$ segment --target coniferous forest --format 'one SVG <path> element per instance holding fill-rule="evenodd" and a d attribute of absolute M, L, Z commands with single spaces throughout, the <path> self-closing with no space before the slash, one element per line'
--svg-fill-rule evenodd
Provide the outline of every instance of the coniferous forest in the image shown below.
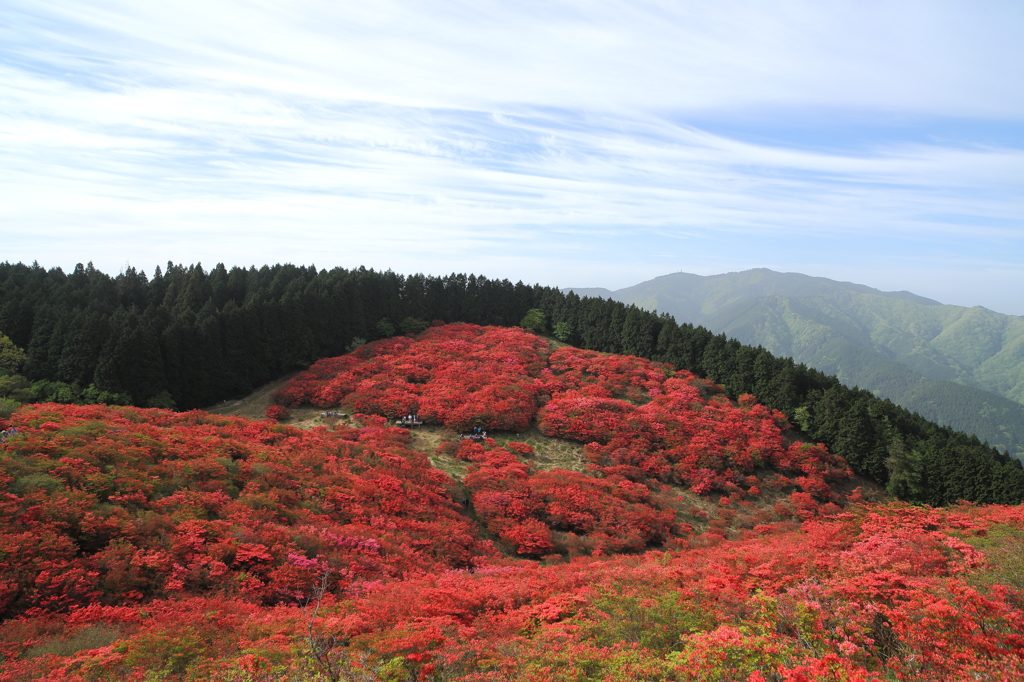
<path fill-rule="evenodd" d="M 749 392 L 767 407 L 784 412 L 809 439 L 822 443 L 848 461 L 855 472 L 879 483 L 900 499 L 940 506 L 961 500 L 1014 504 L 1024 499 L 1024 471 L 1019 462 L 969 436 L 934 424 L 866 391 L 847 388 L 832 377 L 708 331 L 614 301 L 563 294 L 555 288 L 456 274 L 440 277 L 382 272 L 279 265 L 248 269 L 169 264 L 149 277 L 131 267 L 114 277 L 79 264 L 73 272 L 7 263 L 0 265 L 0 331 L 25 352 L 20 391 L 34 400 L 84 404 L 99 402 L 183 410 L 200 408 L 242 395 L 290 371 L 305 368 L 319 358 L 337 356 L 365 342 L 420 331 L 436 321 L 517 326 L 531 309 L 542 312 L 537 329 L 580 348 L 642 357 L 668 363 L 723 385 L 730 398 Z"/>

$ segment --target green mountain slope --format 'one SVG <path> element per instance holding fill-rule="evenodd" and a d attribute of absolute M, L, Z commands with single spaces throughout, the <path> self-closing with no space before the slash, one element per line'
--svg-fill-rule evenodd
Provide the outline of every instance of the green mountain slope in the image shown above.
<path fill-rule="evenodd" d="M 702 325 L 717 333 L 723 332 L 747 344 L 763 346 L 774 354 L 787 356 L 838 377 L 847 384 L 861 386 L 938 422 L 966 431 L 1020 456 L 1024 455 L 1024 325 L 1024 318 L 996 313 L 981 307 L 968 308 L 948 305 L 907 292 L 884 292 L 861 285 L 798 274 L 759 269 L 706 277 L 685 273 L 671 274 L 610 293 L 612 299 L 671 314 L 679 321 Z M 577 289 L 579 295 L 594 295 L 593 290 Z"/>

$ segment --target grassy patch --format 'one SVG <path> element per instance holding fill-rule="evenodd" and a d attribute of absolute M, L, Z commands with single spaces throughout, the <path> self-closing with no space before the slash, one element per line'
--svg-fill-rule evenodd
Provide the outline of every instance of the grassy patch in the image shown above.
<path fill-rule="evenodd" d="M 432 455 L 437 449 L 441 442 L 449 440 L 457 440 L 458 434 L 450 429 L 444 427 L 433 425 L 424 425 L 410 430 L 412 437 L 410 445 L 412 448 Z"/>
<path fill-rule="evenodd" d="M 583 455 L 583 444 L 575 441 L 544 436 L 536 427 L 532 427 L 523 433 L 503 432 L 489 434 L 501 447 L 512 441 L 525 443 L 534 448 L 535 454 L 526 461 L 538 469 L 544 470 L 551 469 L 563 469 L 584 472 L 587 463 Z"/>
<path fill-rule="evenodd" d="M 542 434 L 534 427 L 523 433 L 507 432 L 489 432 L 488 436 L 502 447 L 511 442 L 518 442 L 530 444 L 536 450 L 533 456 L 519 459 L 539 470 L 562 469 L 584 472 L 586 463 L 583 456 L 583 444 L 573 441 L 547 437 Z M 457 441 L 460 434 L 448 428 L 428 425 L 411 430 L 412 440 L 409 447 L 428 454 L 433 465 L 458 480 L 462 480 L 470 463 L 437 453 L 438 446 L 444 441 Z"/>
<path fill-rule="evenodd" d="M 287 383 L 297 372 L 293 372 L 258 388 L 254 392 L 238 400 L 227 400 L 212 406 L 205 408 L 207 412 L 229 416 L 235 416 L 258 420 L 264 418 L 266 409 L 273 404 L 272 396 L 274 392 L 285 387 Z M 289 408 L 293 413 L 307 408 Z M 309 406 L 311 410 L 322 412 L 323 410 Z"/>
<path fill-rule="evenodd" d="M 972 574 L 969 579 L 970 583 L 981 588 L 997 584 L 1012 586 L 1019 590 L 1024 590 L 1024 529 L 1018 529 L 1005 524 L 996 524 L 991 527 L 985 536 L 965 537 L 965 541 L 985 554 L 989 564 L 987 568 Z"/>
<path fill-rule="evenodd" d="M 461 481 L 465 478 L 470 463 L 462 461 L 446 455 L 434 453 L 429 455 L 431 465 L 447 474 L 455 480 Z"/>
<path fill-rule="evenodd" d="M 49 655 L 55 655 L 61 657 L 70 657 L 80 652 L 109 646 L 119 640 L 122 634 L 120 630 L 109 625 L 97 624 L 88 626 L 77 631 L 69 637 L 48 640 L 32 646 L 24 651 L 22 658 L 31 659 Z"/>

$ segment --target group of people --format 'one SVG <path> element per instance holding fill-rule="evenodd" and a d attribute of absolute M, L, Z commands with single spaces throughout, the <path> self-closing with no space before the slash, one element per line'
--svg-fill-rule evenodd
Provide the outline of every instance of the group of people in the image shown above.
<path fill-rule="evenodd" d="M 402 417 L 399 421 L 399 425 L 404 426 L 414 426 L 422 424 L 419 418 L 418 414 L 411 414 Z"/>
<path fill-rule="evenodd" d="M 327 411 L 322 413 L 322 417 L 327 418 L 325 417 L 336 416 L 346 416 L 341 413 L 337 411 Z"/>
<path fill-rule="evenodd" d="M 17 428 L 12 427 L 10 430 L 4 430 L 0 431 L 0 443 L 5 443 L 9 436 L 18 434 Z"/>
<path fill-rule="evenodd" d="M 477 440 L 482 440 L 487 437 L 487 432 L 478 427 L 473 427 L 469 434 L 464 434 L 460 435 L 460 440 L 468 439 Z"/>

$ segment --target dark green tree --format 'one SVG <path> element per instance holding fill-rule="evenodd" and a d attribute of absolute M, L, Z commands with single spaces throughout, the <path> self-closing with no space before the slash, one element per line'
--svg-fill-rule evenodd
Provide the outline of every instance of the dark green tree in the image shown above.
<path fill-rule="evenodd" d="M 645 357 L 650 357 L 653 353 L 656 342 L 657 319 L 650 314 L 634 306 L 630 306 L 627 310 L 621 332 L 621 348 L 623 354 Z"/>

